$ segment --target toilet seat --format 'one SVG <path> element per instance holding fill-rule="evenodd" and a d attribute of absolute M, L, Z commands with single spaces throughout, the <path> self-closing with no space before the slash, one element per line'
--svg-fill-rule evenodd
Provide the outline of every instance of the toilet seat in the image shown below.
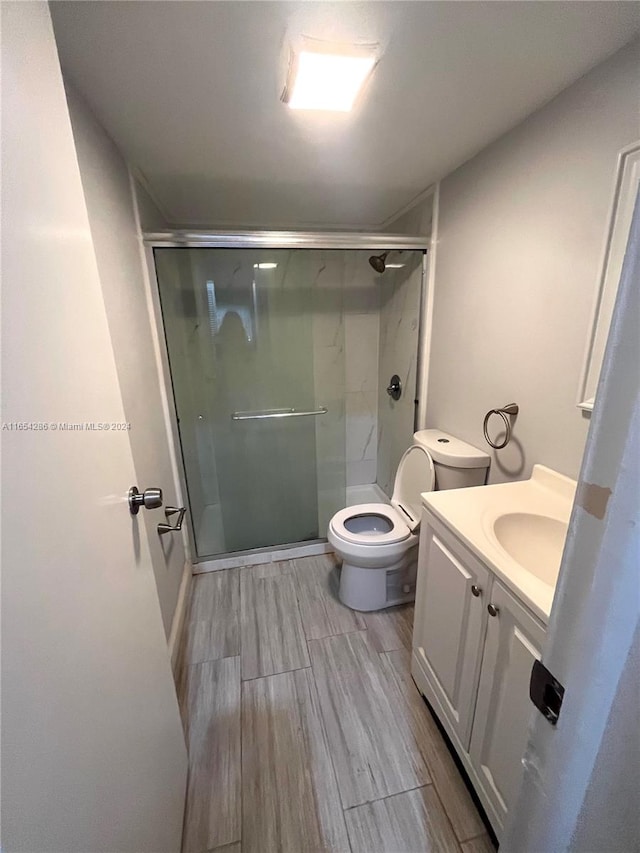
<path fill-rule="evenodd" d="M 421 446 L 413 445 L 402 455 L 395 478 L 393 495 L 390 505 L 378 503 L 355 505 L 337 512 L 330 521 L 329 532 L 343 542 L 369 548 L 379 547 L 407 541 L 419 526 L 421 514 L 421 493 L 433 490 L 435 482 L 435 473 L 432 459 L 428 451 Z"/>
<path fill-rule="evenodd" d="M 422 512 L 421 505 L 421 493 L 433 491 L 435 484 L 435 472 L 433 460 L 427 449 L 420 445 L 412 445 L 404 453 L 399 463 L 394 483 L 394 489 L 391 501 L 392 506 L 397 510 L 411 531 L 415 531 L 419 526 Z"/>
<path fill-rule="evenodd" d="M 391 505 L 379 503 L 352 506 L 337 512 L 331 520 L 330 527 L 333 533 L 343 541 L 354 544 L 370 546 L 388 545 L 406 540 L 411 535 L 411 531 L 397 510 Z"/>

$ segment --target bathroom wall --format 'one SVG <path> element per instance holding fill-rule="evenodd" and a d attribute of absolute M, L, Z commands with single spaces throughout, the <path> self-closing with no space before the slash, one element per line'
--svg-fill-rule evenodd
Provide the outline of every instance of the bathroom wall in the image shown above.
<path fill-rule="evenodd" d="M 140 180 L 135 179 L 134 183 L 137 202 L 140 225 L 142 231 L 154 231 L 167 229 L 171 226 L 162 212 L 147 190 L 142 184 Z"/>
<path fill-rule="evenodd" d="M 67 98 L 85 198 L 127 421 L 131 423 L 130 440 L 139 488 L 157 486 L 163 488 L 165 505 L 178 503 L 165 422 L 156 354 L 127 165 L 113 143 L 78 93 L 66 83 Z M 181 536 L 158 537 L 156 525 L 165 520 L 163 510 L 143 513 L 143 521 L 146 528 L 166 635 L 170 634 L 185 563 L 185 553 Z M 122 484 L 123 492 L 133 484 Z"/>
<path fill-rule="evenodd" d="M 441 182 L 436 259 L 433 328 L 426 425 L 437 426 L 489 451 L 481 430 L 485 411 L 515 400 L 520 407 L 512 443 L 504 451 L 492 451 L 490 483 L 527 478 L 534 463 L 544 463 L 573 478 L 577 476 L 590 420 L 575 406 L 595 296 L 618 152 L 640 136 L 638 108 L 639 45 L 636 41 L 596 68 Z"/>

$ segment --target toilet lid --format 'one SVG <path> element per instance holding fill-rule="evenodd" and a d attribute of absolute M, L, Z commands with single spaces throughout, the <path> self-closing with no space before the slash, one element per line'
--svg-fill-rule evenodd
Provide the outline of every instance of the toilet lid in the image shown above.
<path fill-rule="evenodd" d="M 412 532 L 419 526 L 421 514 L 421 493 L 432 491 L 435 484 L 435 475 L 433 461 L 428 451 L 421 446 L 413 445 L 404 454 L 399 464 L 396 475 L 392 500 L 392 504 L 399 512 Z"/>
<path fill-rule="evenodd" d="M 410 531 L 401 514 L 388 504 L 374 503 L 357 505 L 346 508 L 336 513 L 330 522 L 333 532 L 340 538 L 348 542 L 370 545 L 390 544 L 408 539 Z"/>

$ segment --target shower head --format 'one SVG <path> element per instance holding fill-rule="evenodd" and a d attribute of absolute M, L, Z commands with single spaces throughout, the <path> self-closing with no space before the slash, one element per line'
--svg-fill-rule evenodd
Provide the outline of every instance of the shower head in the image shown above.
<path fill-rule="evenodd" d="M 387 256 L 389 252 L 387 251 L 377 256 L 372 256 L 369 258 L 369 262 L 372 268 L 378 273 L 384 273 L 386 268 L 385 262 Z"/>

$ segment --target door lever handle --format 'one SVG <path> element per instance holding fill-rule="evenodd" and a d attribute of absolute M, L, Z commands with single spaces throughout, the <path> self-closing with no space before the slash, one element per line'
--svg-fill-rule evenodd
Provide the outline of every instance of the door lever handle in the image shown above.
<path fill-rule="evenodd" d="M 173 507 L 169 506 L 165 508 L 165 517 L 167 518 L 167 523 L 158 523 L 157 528 L 159 535 L 162 535 L 169 532 L 181 531 L 183 522 L 186 511 L 186 507 Z M 169 518 L 177 513 L 178 513 L 178 518 L 176 524 L 173 526 L 168 523 Z"/>

